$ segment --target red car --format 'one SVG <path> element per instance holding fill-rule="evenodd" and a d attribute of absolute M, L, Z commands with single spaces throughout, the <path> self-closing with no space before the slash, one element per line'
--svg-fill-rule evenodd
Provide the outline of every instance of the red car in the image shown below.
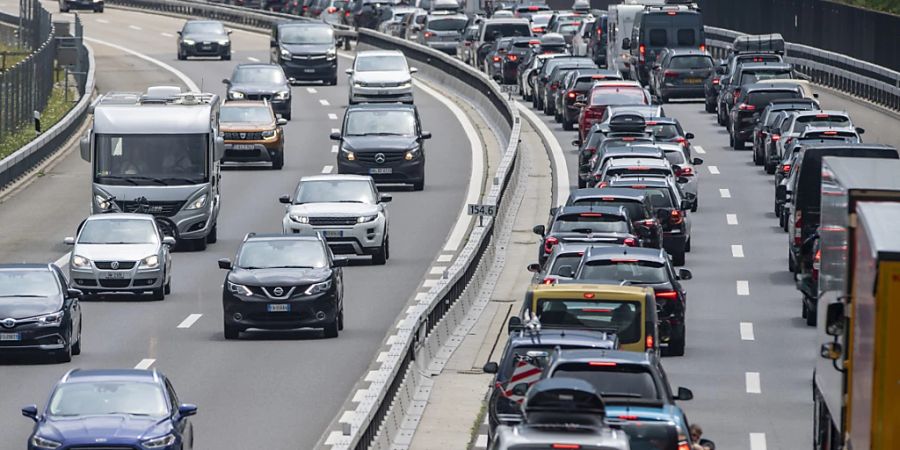
<path fill-rule="evenodd" d="M 583 100 L 578 119 L 579 129 L 579 135 L 582 141 L 593 124 L 600 121 L 607 107 L 613 105 L 652 105 L 652 96 L 636 81 L 599 81 L 594 84 L 589 93 Z"/>

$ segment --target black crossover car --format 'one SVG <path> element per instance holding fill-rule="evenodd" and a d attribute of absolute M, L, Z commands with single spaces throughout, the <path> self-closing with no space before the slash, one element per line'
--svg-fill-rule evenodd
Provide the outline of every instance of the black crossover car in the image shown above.
<path fill-rule="evenodd" d="M 361 104 L 348 107 L 344 115 L 342 133 L 331 133 L 331 140 L 340 141 L 340 149 L 337 158 L 338 174 L 370 175 L 377 183 L 394 183 L 411 184 L 414 190 L 419 191 L 424 188 L 425 176 L 425 148 L 424 141 L 431 138 L 431 133 L 422 130 L 418 112 L 415 106 L 403 104 Z"/>
<path fill-rule="evenodd" d="M 274 112 L 287 120 L 291 119 L 292 106 L 290 85 L 284 72 L 279 65 L 258 63 L 254 64 L 239 64 L 233 70 L 231 78 L 222 80 L 227 86 L 227 100 L 265 100 L 269 102 Z"/>
<path fill-rule="evenodd" d="M 335 338 L 343 327 L 343 283 L 341 266 L 346 265 L 347 259 L 334 258 L 323 237 L 319 235 L 267 235 L 251 233 L 246 236 L 239 249 L 235 261 L 224 259 L 217 261 L 220 268 L 229 270 L 223 287 L 224 333 L 226 340 L 239 338 L 239 333 L 248 329 L 283 330 L 306 328 L 323 328 L 325 337 Z"/>
<path fill-rule="evenodd" d="M 179 60 L 184 60 L 190 57 L 216 57 L 226 60 L 231 60 L 231 41 L 230 37 L 231 31 L 226 29 L 221 22 L 210 20 L 188 20 L 178 33 L 177 42 L 177 56 Z"/>
<path fill-rule="evenodd" d="M 330 25 L 320 22 L 291 22 L 279 24 L 273 27 L 270 42 L 270 62 L 280 65 L 290 81 L 306 81 L 319 80 L 328 85 L 337 85 L 337 45 L 333 30 Z"/>
<path fill-rule="evenodd" d="M 57 266 L 52 264 L 2 264 L 0 268 L 0 352 L 33 352 L 53 354 L 59 362 L 70 362 L 73 356 L 81 353 L 81 308 L 79 302 L 81 291 L 69 288 L 65 277 Z"/>

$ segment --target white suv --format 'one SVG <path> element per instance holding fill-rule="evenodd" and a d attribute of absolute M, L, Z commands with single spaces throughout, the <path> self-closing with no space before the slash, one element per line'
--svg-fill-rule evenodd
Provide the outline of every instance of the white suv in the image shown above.
<path fill-rule="evenodd" d="M 379 194 L 371 176 L 349 175 L 320 175 L 301 178 L 293 195 L 280 197 L 280 202 L 287 205 L 283 221 L 283 231 L 287 234 L 309 234 L 322 233 L 333 253 L 340 254 L 371 255 L 373 264 L 379 265 L 384 264 L 389 257 L 388 213 L 384 205 L 392 200 L 391 195 Z"/>
<path fill-rule="evenodd" d="M 417 69 L 408 67 L 405 56 L 400 51 L 389 51 L 374 50 L 358 52 L 352 67 L 345 72 L 349 75 L 349 91 L 348 100 L 350 104 L 379 101 L 413 103 L 412 79 L 411 74 L 416 73 Z"/>

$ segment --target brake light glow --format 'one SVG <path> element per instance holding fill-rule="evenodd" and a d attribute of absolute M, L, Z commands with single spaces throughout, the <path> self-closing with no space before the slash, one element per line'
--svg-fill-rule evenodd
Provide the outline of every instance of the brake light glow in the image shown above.
<path fill-rule="evenodd" d="M 671 212 L 670 219 L 670 223 L 674 225 L 677 225 L 682 223 L 684 219 L 683 215 L 682 214 L 679 210 L 674 210 L 672 211 Z"/>
<path fill-rule="evenodd" d="M 677 12 L 673 11 L 669 11 L 668 10 L 667 15 L 672 16 L 678 15 L 677 14 Z"/>
<path fill-rule="evenodd" d="M 629 247 L 635 247 L 637 244 L 636 240 L 633 238 L 629 237 L 624 240 L 624 245 L 628 246 Z"/>
<path fill-rule="evenodd" d="M 668 70 L 667 69 L 664 73 L 664 77 L 667 78 L 676 78 L 678 75 L 678 73 L 674 71 Z"/>
<path fill-rule="evenodd" d="M 632 166 L 628 167 L 628 170 L 637 171 L 645 171 L 650 170 L 650 168 L 646 166 Z"/>
<path fill-rule="evenodd" d="M 591 292 L 586 292 L 582 294 L 585 299 L 591 299 L 595 298 L 595 293 Z"/>
<path fill-rule="evenodd" d="M 651 227 L 656 225 L 656 221 L 653 219 L 645 219 L 647 220 L 643 220 L 642 223 L 644 226 Z"/>
<path fill-rule="evenodd" d="M 742 103 L 738 107 L 739 110 L 744 111 L 753 111 L 756 109 L 755 105 Z"/>
<path fill-rule="evenodd" d="M 531 40 L 530 42 L 529 40 L 529 45 L 539 45 L 541 41 L 537 40 Z M 534 28 L 533 31 L 539 32 L 543 30 L 542 28 Z"/>
<path fill-rule="evenodd" d="M 691 450 L 691 446 L 688 443 L 684 442 L 680 442 L 678 445 L 678 449 L 676 450 Z"/>
<path fill-rule="evenodd" d="M 817 282 L 818 279 L 821 262 L 821 249 L 818 249 L 814 257 L 812 269 L 812 279 Z"/>
<path fill-rule="evenodd" d="M 622 420 L 637 420 L 639 416 L 635 415 L 621 415 L 617 417 Z"/>
<path fill-rule="evenodd" d="M 624 142 L 630 142 L 635 141 L 635 138 L 633 137 L 623 137 L 622 140 Z"/>
<path fill-rule="evenodd" d="M 349 17 L 351 15 L 350 11 L 346 11 L 345 13 L 345 17 Z"/>
<path fill-rule="evenodd" d="M 546 238 L 544 247 L 545 253 L 551 253 L 554 246 L 558 244 L 559 240 L 555 237 L 550 237 Z"/>
<path fill-rule="evenodd" d="M 327 13 L 332 14 L 336 12 L 338 10 L 335 7 L 331 6 L 332 7 L 328 7 L 326 10 Z"/>
<path fill-rule="evenodd" d="M 782 167 L 782 172 L 785 173 L 785 174 L 790 172 L 791 168 L 791 164 L 783 164 Z"/>
<path fill-rule="evenodd" d="M 830 116 L 827 114 L 816 114 L 815 117 L 818 118 L 827 118 Z"/>
<path fill-rule="evenodd" d="M 699 48 L 701 52 L 705 52 L 706 51 L 706 47 L 705 44 L 701 44 L 699 47 Z"/>
<path fill-rule="evenodd" d="M 678 170 L 676 170 L 675 175 L 678 176 L 682 176 L 689 177 L 694 175 L 693 168 L 689 167 L 683 167 L 682 169 Z"/>
<path fill-rule="evenodd" d="M 518 55 L 514 54 L 508 54 L 507 57 L 508 60 L 511 61 L 517 61 L 518 57 Z"/>
<path fill-rule="evenodd" d="M 577 95 L 575 91 L 570 91 L 567 93 L 567 97 L 571 99 L 575 99 Z"/>
<path fill-rule="evenodd" d="M 651 335 L 647 335 L 645 341 L 646 349 L 652 349 L 654 346 L 655 340 L 654 342 L 654 337 Z"/>
<path fill-rule="evenodd" d="M 492 58 L 493 62 L 500 62 L 501 60 L 502 59 L 498 56 L 495 56 Z"/>
<path fill-rule="evenodd" d="M 555 278 L 551 277 L 547 277 L 542 280 L 542 284 L 546 285 L 550 285 L 555 284 L 556 280 Z"/>
<path fill-rule="evenodd" d="M 538 11 L 539 9 L 539 7 L 537 6 L 529 6 L 528 9 L 528 11 Z"/>
<path fill-rule="evenodd" d="M 643 62 L 645 57 L 646 49 L 645 45 L 643 44 L 642 43 L 639 47 L 640 61 Z"/>
<path fill-rule="evenodd" d="M 838 134 L 837 131 L 824 131 L 823 134 L 826 135 L 836 135 Z"/>
<path fill-rule="evenodd" d="M 424 37 L 426 38 L 430 38 L 434 36 L 434 33 L 427 31 L 424 33 Z"/>
<path fill-rule="evenodd" d="M 608 182 L 606 181 L 604 181 L 599 183 L 594 187 L 600 188 L 604 188 L 608 186 Z"/>
<path fill-rule="evenodd" d="M 603 214 L 601 213 L 582 213 L 578 215 L 581 217 L 603 217 Z"/>
<path fill-rule="evenodd" d="M 776 134 L 774 134 L 771 136 L 771 140 L 775 142 L 779 141 L 780 139 L 780 135 Z"/>
<path fill-rule="evenodd" d="M 717 78 L 713 78 L 715 79 L 712 79 L 712 84 L 714 85 L 718 85 L 720 82 L 721 81 Z"/>
<path fill-rule="evenodd" d="M 614 258 L 610 260 L 610 261 L 614 263 L 636 263 L 639 261 L 636 259 L 620 259 Z"/>
<path fill-rule="evenodd" d="M 582 447 L 578 444 L 552 444 L 552 448 L 555 449 L 579 449 Z"/>
<path fill-rule="evenodd" d="M 659 292 L 655 293 L 656 298 L 671 300 L 677 299 L 678 295 L 679 294 L 675 291 L 663 291 Z"/>
<path fill-rule="evenodd" d="M 617 366 L 617 363 L 613 362 L 601 361 L 592 361 L 588 363 L 589 366 L 600 367 L 613 367 Z"/>

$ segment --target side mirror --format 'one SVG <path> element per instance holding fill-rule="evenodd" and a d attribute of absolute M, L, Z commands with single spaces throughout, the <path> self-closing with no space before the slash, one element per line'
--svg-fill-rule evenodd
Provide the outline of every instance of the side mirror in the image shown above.
<path fill-rule="evenodd" d="M 580 147 L 581 143 L 581 141 L 577 139 L 571 141 L 571 145 L 576 147 Z"/>
<path fill-rule="evenodd" d="M 177 33 L 180 37 L 183 33 L 182 31 L 177 31 Z"/>
<path fill-rule="evenodd" d="M 79 298 L 83 296 L 83 292 L 81 290 L 75 289 L 67 289 L 67 293 L 66 294 L 67 298 Z"/>
<path fill-rule="evenodd" d="M 63 241 L 65 245 L 74 245 L 75 243 L 75 238 L 73 237 L 65 237 Z"/>
<path fill-rule="evenodd" d="M 498 363 L 494 362 L 487 362 L 483 367 L 483 371 L 484 373 L 495 374 L 499 371 L 499 367 Z"/>
<path fill-rule="evenodd" d="M 695 135 L 692 133 L 689 132 L 684 135 L 685 139 L 691 140 L 695 138 Z"/>
<path fill-rule="evenodd" d="M 519 383 L 514 386 L 512 391 L 513 395 L 520 396 L 525 396 L 527 393 L 529 387 L 529 383 Z"/>
<path fill-rule="evenodd" d="M 432 138 L 432 133 L 427 131 L 424 131 L 420 134 L 419 139 L 422 140 L 427 140 Z"/>
<path fill-rule="evenodd" d="M 693 158 L 691 162 L 692 162 L 693 165 L 702 165 L 704 161 L 703 159 L 699 158 Z"/>
<path fill-rule="evenodd" d="M 228 85 L 232 84 L 230 80 L 226 78 L 227 79 L 222 79 L 222 83 Z"/>
<path fill-rule="evenodd" d="M 509 318 L 507 330 L 509 334 L 510 333 L 522 329 L 523 325 L 521 318 L 517 316 L 513 316 Z"/>
<path fill-rule="evenodd" d="M 349 258 L 345 257 L 334 257 L 332 263 L 332 267 L 344 267 L 349 265 Z"/>
<path fill-rule="evenodd" d="M 177 242 L 175 238 L 171 236 L 165 236 L 162 241 L 163 244 L 169 246 L 169 247 L 173 247 L 175 246 Z"/>
<path fill-rule="evenodd" d="M 549 214 L 552 216 L 556 214 L 558 210 L 558 207 L 552 207 L 551 209 L 550 207 Z"/>
<path fill-rule="evenodd" d="M 864 129 L 860 127 L 856 127 L 855 129 L 857 133 L 861 135 L 865 133 L 865 129 Z"/>
<path fill-rule="evenodd" d="M 821 345 L 820 350 L 820 357 L 827 359 L 834 361 L 838 360 L 842 356 L 843 350 L 841 344 L 836 342 L 832 342 L 830 343 L 826 343 Z"/>
<path fill-rule="evenodd" d="M 330 139 L 336 141 L 340 141 L 342 140 L 342 136 L 340 132 L 334 132 L 329 135 Z"/>
<path fill-rule="evenodd" d="M 270 42 L 270 48 L 273 48 L 277 47 L 277 43 L 275 39 L 271 39 Z"/>
<path fill-rule="evenodd" d="M 630 38 L 624 38 L 622 44 L 622 50 L 629 50 L 631 47 L 631 43 Z"/>
<path fill-rule="evenodd" d="M 783 201 L 786 199 L 787 193 L 787 188 L 784 184 L 780 184 L 776 186 L 775 196 L 776 194 L 776 200 Z"/>
<path fill-rule="evenodd" d="M 84 161 L 91 162 L 91 151 L 90 153 L 91 147 L 90 132 L 86 132 L 82 137 L 79 142 L 81 157 Z"/>
<path fill-rule="evenodd" d="M 684 268 L 680 268 L 678 271 L 678 278 L 681 280 L 691 280 L 692 278 L 692 272 L 688 269 Z"/>
<path fill-rule="evenodd" d="M 834 336 L 839 336 L 843 335 L 844 323 L 845 318 L 844 311 L 844 303 L 832 303 L 827 306 L 825 321 L 825 330 L 827 335 Z"/>
<path fill-rule="evenodd" d="M 683 212 L 690 209 L 692 205 L 690 201 L 685 199 L 681 200 L 680 208 Z M 684 177 L 679 177 L 682 178 Z"/>
<path fill-rule="evenodd" d="M 33 404 L 22 407 L 21 412 L 23 416 L 30 418 L 36 422 L 39 420 L 37 406 Z"/>
<path fill-rule="evenodd" d="M 225 154 L 225 144 L 223 136 L 216 136 L 214 143 L 214 152 L 215 150 L 214 159 L 217 161 L 221 160 Z"/>
<path fill-rule="evenodd" d="M 218 260 L 218 267 L 221 269 L 227 270 L 231 270 L 233 266 L 231 260 L 227 258 L 223 258 Z"/>
<path fill-rule="evenodd" d="M 661 65 L 659 64 L 654 64 L 653 67 L 654 70 L 659 70 L 661 67 Z"/>
<path fill-rule="evenodd" d="M 279 202 L 283 204 L 290 204 L 291 202 L 290 197 L 287 195 L 283 195 L 279 197 Z"/>
<path fill-rule="evenodd" d="M 196 415 L 197 411 L 197 406 L 192 404 L 181 404 L 178 408 L 179 415 L 182 417 L 187 417 L 191 416 Z"/>
<path fill-rule="evenodd" d="M 677 390 L 677 394 L 675 397 L 676 400 L 687 401 L 692 400 L 694 396 L 691 390 L 680 386 Z"/>
<path fill-rule="evenodd" d="M 718 74 L 725 74 L 726 72 L 726 67 L 722 66 L 717 66 L 715 72 Z"/>
<path fill-rule="evenodd" d="M 543 237 L 546 231 L 546 227 L 543 225 L 535 225 L 532 230 L 534 234 L 538 235 Z"/>
<path fill-rule="evenodd" d="M 345 70 L 345 73 L 348 75 L 352 75 L 354 72 L 354 70 L 349 68 Z"/>
<path fill-rule="evenodd" d="M 379 194 L 379 200 L 378 198 L 379 203 L 388 203 L 392 201 L 392 195 L 388 194 Z"/>
<path fill-rule="evenodd" d="M 288 124 L 288 120 L 280 117 L 276 120 L 276 124 L 279 126 L 283 126 Z"/>
<path fill-rule="evenodd" d="M 527 266 L 527 270 L 532 273 L 539 273 L 541 270 L 541 265 L 538 263 L 532 263 Z"/>
<path fill-rule="evenodd" d="M 226 31 L 227 35 L 229 35 L 233 34 L 233 30 L 228 30 Z"/>
<path fill-rule="evenodd" d="M 574 271 L 571 265 L 565 265 L 560 267 L 558 271 L 558 275 L 561 277 L 568 278 L 573 278 L 574 276 Z"/>
<path fill-rule="evenodd" d="M 418 69 L 414 67 L 410 67 L 409 70 L 410 74 L 414 74 L 418 72 Z"/>

